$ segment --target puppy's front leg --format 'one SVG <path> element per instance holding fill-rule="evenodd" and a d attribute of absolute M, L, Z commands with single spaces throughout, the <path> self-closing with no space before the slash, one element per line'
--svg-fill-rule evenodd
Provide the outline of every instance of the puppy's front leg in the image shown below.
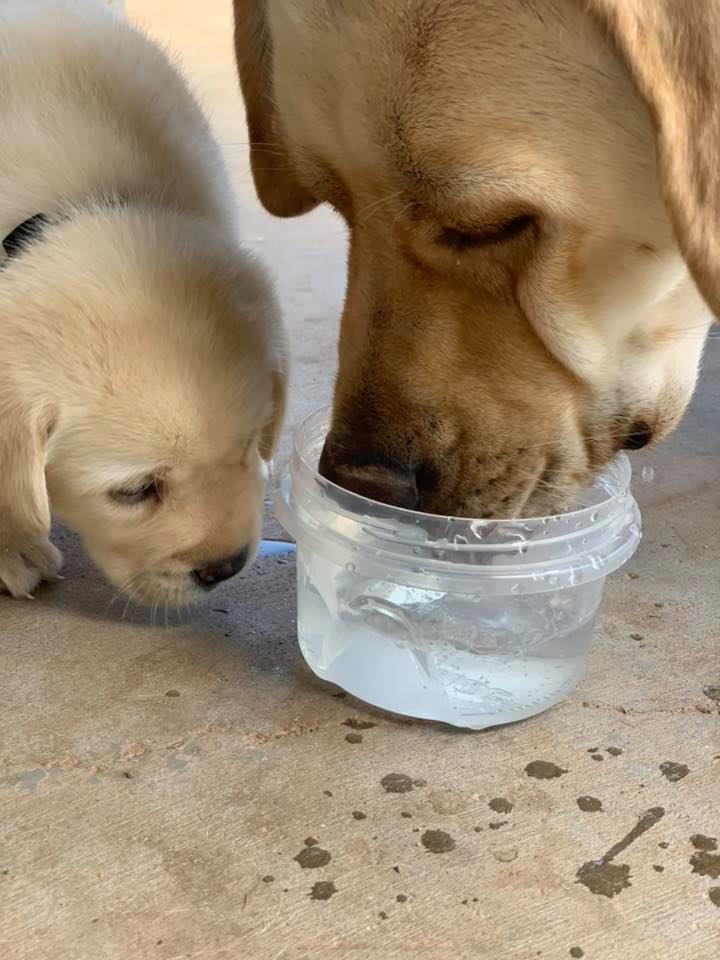
<path fill-rule="evenodd" d="M 32 593 L 41 581 L 56 579 L 62 567 L 62 555 L 46 536 L 34 537 L 12 529 L 6 517 L 0 515 L 0 591 L 4 590 L 17 598 L 31 597 Z"/>
<path fill-rule="evenodd" d="M 0 394 L 0 592 L 5 591 L 16 597 L 29 597 L 42 580 L 57 578 L 62 562 L 60 551 L 50 543 L 48 537 L 51 519 L 45 477 L 45 465 L 48 440 L 52 431 L 53 413 L 44 407 L 30 409 Z"/>

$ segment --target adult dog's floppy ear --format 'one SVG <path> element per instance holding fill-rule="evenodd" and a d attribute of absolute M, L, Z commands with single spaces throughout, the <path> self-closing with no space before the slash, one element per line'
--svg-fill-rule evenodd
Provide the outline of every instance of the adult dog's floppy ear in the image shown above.
<path fill-rule="evenodd" d="M 655 125 L 659 171 L 664 196 L 681 250 L 698 287 L 714 314 L 720 318 L 720 4 L 712 0 L 578 0 L 597 16 L 613 38 L 650 110 Z"/>
<path fill-rule="evenodd" d="M 47 540 L 51 519 L 45 476 L 46 445 L 51 428 L 51 417 L 40 412 L 26 416 L 0 399 L 0 585 L 16 596 L 28 595 L 40 580 L 56 576 L 60 566 L 60 554 Z"/>
<path fill-rule="evenodd" d="M 235 26 L 235 49 L 241 87 L 245 103 L 250 142 L 250 157 L 254 181 L 259 198 L 267 210 L 276 216 L 289 217 L 305 213 L 318 204 L 302 185 L 294 172 L 274 101 L 273 90 L 273 49 L 266 19 L 265 0 L 234 0 Z"/>

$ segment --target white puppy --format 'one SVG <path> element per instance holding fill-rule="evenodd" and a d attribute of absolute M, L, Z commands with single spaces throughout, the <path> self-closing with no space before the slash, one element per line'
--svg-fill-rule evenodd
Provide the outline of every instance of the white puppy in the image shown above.
<path fill-rule="evenodd" d="M 251 561 L 259 538 L 266 461 L 272 454 L 285 403 L 284 340 L 273 294 L 259 266 L 237 246 L 228 180 L 208 125 L 182 78 L 155 44 L 95 4 L 65 0 L 0 0 L 0 588 L 20 598 L 60 570 L 60 555 L 47 539 L 53 513 L 81 534 L 92 557 L 116 585 L 141 602 L 189 602 Z"/>

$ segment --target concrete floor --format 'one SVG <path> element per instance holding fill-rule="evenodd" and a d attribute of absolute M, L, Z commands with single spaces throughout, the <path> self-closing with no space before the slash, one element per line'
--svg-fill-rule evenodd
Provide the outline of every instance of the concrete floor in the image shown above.
<path fill-rule="evenodd" d="M 265 560 L 182 626 L 153 627 L 142 612 L 124 611 L 67 534 L 57 533 L 67 557 L 68 581 L 43 591 L 33 604 L 0 599 L 0 955 L 7 960 L 385 960 L 412 958 L 492 960 L 585 957 L 589 960 L 698 960 L 716 954 L 720 936 L 720 831 L 720 611 L 717 585 L 720 566 L 720 353 L 718 340 L 709 349 L 702 386 L 687 422 L 673 440 L 636 463 L 653 462 L 658 480 L 639 487 L 646 535 L 634 562 L 610 582 L 587 676 L 567 702 L 532 721 L 475 735 L 380 714 L 314 679 L 301 659 L 295 640 L 293 562 Z M 228 0 L 134 0 L 128 10 L 178 49 L 213 116 L 239 187 L 246 236 L 273 264 L 281 285 L 293 342 L 294 374 L 288 432 L 302 415 L 328 399 L 334 361 L 336 321 L 343 285 L 343 229 L 328 211 L 288 223 L 273 221 L 258 208 L 247 173 L 244 126 L 231 63 Z M 565 772 L 553 779 L 533 779 L 525 770 L 532 761 L 556 764 Z M 404 774 L 406 792 L 388 792 L 387 774 Z"/>

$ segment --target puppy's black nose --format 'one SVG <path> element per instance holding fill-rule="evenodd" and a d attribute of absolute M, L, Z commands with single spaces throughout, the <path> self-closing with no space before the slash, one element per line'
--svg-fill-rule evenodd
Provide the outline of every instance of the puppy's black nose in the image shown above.
<path fill-rule="evenodd" d="M 419 494 L 417 480 L 417 471 L 409 465 L 391 460 L 381 455 L 370 457 L 363 457 L 361 462 L 339 456 L 330 442 L 326 442 L 322 452 L 319 464 L 319 472 L 326 478 L 344 489 L 361 496 L 386 504 L 411 510 L 416 509 L 419 503 Z"/>
<path fill-rule="evenodd" d="M 198 585 L 205 590 L 211 590 L 220 583 L 231 578 L 241 571 L 247 563 L 248 555 L 248 549 L 245 547 L 233 555 L 222 560 L 211 563 L 201 568 L 193 570 L 191 575 Z"/>

